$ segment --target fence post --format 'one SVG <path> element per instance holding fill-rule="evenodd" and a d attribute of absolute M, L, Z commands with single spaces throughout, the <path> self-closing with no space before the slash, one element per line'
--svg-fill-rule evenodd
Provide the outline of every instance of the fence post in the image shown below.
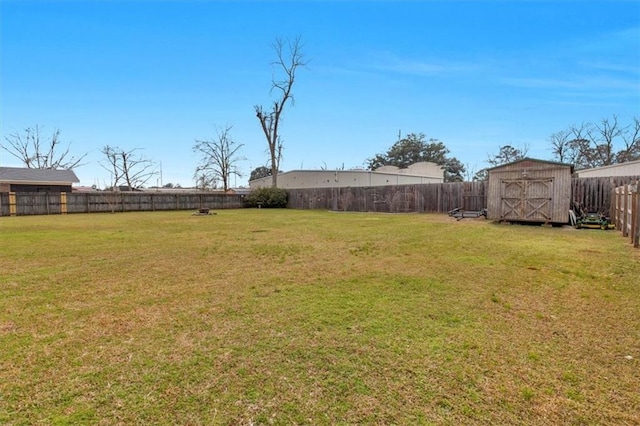
<path fill-rule="evenodd" d="M 60 195 L 60 208 L 61 214 L 67 214 L 67 196 L 66 192 L 61 192 Z"/>
<path fill-rule="evenodd" d="M 628 227 L 627 229 L 628 221 L 628 185 L 624 185 L 621 190 L 622 194 L 622 232 L 623 237 L 628 237 Z"/>
<path fill-rule="evenodd" d="M 613 212 L 612 217 L 612 221 L 615 226 L 615 229 L 621 231 L 622 226 L 621 225 L 622 221 L 620 215 L 620 194 L 621 190 L 618 186 L 613 189 L 612 200 L 612 208 Z"/>
<path fill-rule="evenodd" d="M 633 246 L 636 248 L 640 247 L 640 181 L 637 181 L 635 191 L 633 195 L 635 200 L 632 200 L 633 210 L 632 237 Z"/>
<path fill-rule="evenodd" d="M 616 207 L 615 205 L 616 211 L 616 229 L 622 231 L 622 218 L 621 214 L 622 202 L 622 188 L 617 186 L 616 191 Z"/>
<path fill-rule="evenodd" d="M 16 197 L 16 193 L 14 192 L 9 192 L 9 210 L 10 216 L 16 216 L 17 214 Z"/>
<path fill-rule="evenodd" d="M 611 198 L 610 210 L 609 215 L 610 213 L 611 223 L 612 223 L 616 226 L 616 230 L 618 228 L 617 219 L 617 188 L 612 188 L 611 193 L 612 193 Z"/>

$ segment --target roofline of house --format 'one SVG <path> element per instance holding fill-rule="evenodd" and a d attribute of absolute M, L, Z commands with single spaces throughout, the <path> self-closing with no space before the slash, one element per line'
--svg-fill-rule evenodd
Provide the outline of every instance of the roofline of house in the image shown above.
<path fill-rule="evenodd" d="M 321 172 L 332 173 L 337 173 L 341 172 L 374 174 L 394 176 L 406 176 L 424 178 L 439 179 L 443 179 L 443 176 L 439 175 L 429 175 L 408 173 L 400 172 L 402 170 L 408 170 L 406 169 L 398 169 L 396 172 L 390 171 L 364 170 L 360 169 L 351 169 L 347 170 L 291 170 L 284 172 L 278 173 L 278 176 L 294 173 L 317 173 Z M 251 182 L 255 182 L 273 177 L 270 175 L 265 177 L 264 177 L 250 181 Z M 442 166 L 438 166 L 442 169 Z"/>
<path fill-rule="evenodd" d="M 72 169 L 38 169 L 34 168 L 6 167 L 2 166 L 0 169 L 0 182 L 5 183 L 27 185 L 25 184 L 40 185 L 70 185 L 74 183 L 79 183 L 80 181 L 75 173 Z M 51 179 L 47 176 L 54 174 Z M 29 175 L 36 174 L 35 178 Z"/>
<path fill-rule="evenodd" d="M 80 182 L 78 181 L 44 181 L 22 180 L 0 180 L 0 183 L 15 185 L 48 185 L 71 186 L 75 182 Z"/>
<path fill-rule="evenodd" d="M 576 173 L 604 170 L 612 168 L 615 168 L 630 165 L 634 165 L 640 163 L 640 160 L 635 160 L 633 161 L 619 163 L 603 166 L 592 168 L 576 170 Z"/>

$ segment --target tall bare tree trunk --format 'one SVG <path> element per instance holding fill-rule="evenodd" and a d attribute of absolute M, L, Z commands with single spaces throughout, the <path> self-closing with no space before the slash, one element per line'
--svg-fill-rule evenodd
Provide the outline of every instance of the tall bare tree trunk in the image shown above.
<path fill-rule="evenodd" d="M 280 80 L 276 79 L 275 74 L 272 80 L 272 86 L 271 91 L 275 90 L 280 93 L 279 98 L 273 102 L 272 108 L 267 112 L 262 106 L 256 105 L 255 108 L 256 115 L 259 120 L 268 145 L 270 157 L 272 177 L 272 187 L 277 187 L 277 178 L 279 171 L 279 167 L 283 148 L 283 144 L 279 132 L 280 119 L 287 101 L 291 100 L 291 104 L 295 104 L 292 92 L 292 88 L 295 81 L 296 71 L 299 66 L 307 66 L 302 51 L 302 45 L 300 37 L 296 37 L 293 41 L 277 38 L 273 46 L 276 53 L 277 58 L 273 65 L 283 73 L 284 77 Z"/>

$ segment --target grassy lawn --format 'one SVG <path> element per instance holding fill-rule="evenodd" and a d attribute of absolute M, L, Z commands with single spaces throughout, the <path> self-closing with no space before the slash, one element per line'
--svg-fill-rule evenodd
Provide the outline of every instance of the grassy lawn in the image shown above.
<path fill-rule="evenodd" d="M 618 232 L 503 225 L 431 215 L 358 214 L 265 209 L 221 211 L 215 216 L 197 217 L 188 212 L 106 214 L 0 218 L 0 424 L 478 424 L 640 424 L 640 254 Z"/>

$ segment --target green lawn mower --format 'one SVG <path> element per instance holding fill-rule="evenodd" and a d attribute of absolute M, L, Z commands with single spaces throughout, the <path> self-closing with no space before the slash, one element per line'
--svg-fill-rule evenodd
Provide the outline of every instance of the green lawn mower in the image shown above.
<path fill-rule="evenodd" d="M 588 212 L 576 217 L 575 226 L 576 229 L 586 228 L 591 229 L 603 229 L 601 230 L 615 229 L 615 225 L 610 222 L 610 218 L 601 213 L 597 212 Z"/>
<path fill-rule="evenodd" d="M 604 230 L 615 229 L 615 224 L 611 223 L 610 217 L 602 212 L 607 211 L 603 208 L 585 207 L 579 203 L 572 201 L 569 213 L 570 224 L 577 229 L 585 228 L 590 229 L 600 229 Z"/>

